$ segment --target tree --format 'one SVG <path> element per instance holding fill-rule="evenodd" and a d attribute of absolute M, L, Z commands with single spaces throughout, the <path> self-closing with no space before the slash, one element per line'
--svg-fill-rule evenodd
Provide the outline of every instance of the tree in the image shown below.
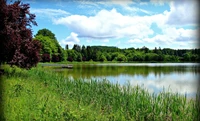
<path fill-rule="evenodd" d="M 86 60 L 87 56 L 87 51 L 85 46 L 83 44 L 81 51 L 82 55 Z"/>
<path fill-rule="evenodd" d="M 185 53 L 184 56 L 184 61 L 190 61 L 191 59 L 191 54 L 189 53 Z"/>
<path fill-rule="evenodd" d="M 108 60 L 106 58 L 104 55 L 104 54 L 101 54 L 99 58 L 99 61 L 103 62 Z"/>
<path fill-rule="evenodd" d="M 78 56 L 78 52 L 74 50 L 67 50 L 68 57 L 67 60 L 72 62 L 73 61 L 77 61 Z"/>
<path fill-rule="evenodd" d="M 77 61 L 81 62 L 82 61 L 82 57 L 81 53 L 77 53 Z"/>
<path fill-rule="evenodd" d="M 55 34 L 53 33 L 49 30 L 45 28 L 40 30 L 39 30 L 35 36 L 35 39 L 39 40 L 41 42 L 42 48 L 41 52 L 39 53 L 43 54 L 46 53 L 50 54 L 51 58 L 54 54 L 55 57 L 55 55 L 59 55 L 59 61 L 64 60 L 65 60 L 66 57 L 64 57 L 65 53 L 64 54 L 64 49 L 61 47 L 56 39 Z"/>
<path fill-rule="evenodd" d="M 91 58 L 92 54 L 92 50 L 90 46 L 87 46 L 86 49 L 87 55 L 86 59 L 88 62 Z"/>
<path fill-rule="evenodd" d="M 54 40 L 56 40 L 55 34 L 51 32 L 51 31 L 45 28 L 40 30 L 39 30 L 35 36 L 42 35 L 42 36 L 46 36 Z"/>
<path fill-rule="evenodd" d="M 40 53 L 42 54 L 47 53 L 51 55 L 51 54 L 56 53 L 57 53 L 58 48 L 57 48 L 55 43 L 52 42 L 54 41 L 50 38 L 46 36 L 39 35 L 35 37 L 35 39 L 40 41 L 41 45 L 41 49 Z"/>
<path fill-rule="evenodd" d="M 59 62 L 60 60 L 60 55 L 53 54 L 52 57 L 51 61 L 54 62 Z"/>
<path fill-rule="evenodd" d="M 69 49 L 68 44 L 65 46 L 66 51 L 67 50 Z"/>
<path fill-rule="evenodd" d="M 106 60 L 111 61 L 113 60 L 111 60 L 112 58 L 111 53 L 107 53 L 103 54 L 106 55 Z"/>
<path fill-rule="evenodd" d="M 126 61 L 127 59 L 125 55 L 121 54 L 119 54 L 116 58 L 116 60 L 121 62 L 122 61 Z"/>
<path fill-rule="evenodd" d="M 78 52 L 81 52 L 81 48 L 80 45 L 76 44 L 75 43 L 72 49 Z"/>
<path fill-rule="evenodd" d="M 44 53 L 46 54 L 42 54 L 41 58 L 41 62 L 50 62 L 51 58 L 50 59 L 50 54 Z"/>
<path fill-rule="evenodd" d="M 152 51 L 155 53 L 159 52 L 158 51 L 156 46 L 155 49 Z"/>
<path fill-rule="evenodd" d="M 29 4 L 24 4 L 20 2 L 22 1 L 17 1 L 12 4 L 6 4 L 6 0 L 0 0 L 0 31 L 0 60 L 0 64 L 5 63 L 5 62 L 11 65 L 15 65 L 19 67 L 28 69 L 34 66 L 36 66 L 40 59 L 39 50 L 40 52 L 40 45 L 39 41 L 33 40 L 32 37 L 31 25 L 37 25 L 36 21 L 35 20 L 35 15 L 30 13 L 29 10 L 30 7 Z"/>

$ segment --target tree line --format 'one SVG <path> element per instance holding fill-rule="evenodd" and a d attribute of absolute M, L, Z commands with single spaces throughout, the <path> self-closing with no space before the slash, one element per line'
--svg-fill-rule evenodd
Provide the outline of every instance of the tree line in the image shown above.
<path fill-rule="evenodd" d="M 100 61 L 102 62 L 107 61 L 132 62 L 137 61 L 141 62 L 142 61 L 152 62 L 156 61 L 159 62 L 168 61 L 172 62 L 187 61 L 199 62 L 200 58 L 200 48 L 190 49 L 176 49 L 178 50 L 167 48 L 160 48 L 150 49 L 146 47 L 138 48 L 133 48 L 121 49 L 116 47 L 104 46 L 87 46 L 75 44 L 72 49 L 68 49 L 68 44 L 64 49 L 60 46 L 56 38 L 54 33 L 47 29 L 42 29 L 38 31 L 36 35 L 32 38 L 32 25 L 37 26 L 35 19 L 36 16 L 29 11 L 31 5 L 25 4 L 18 0 L 14 2 L 7 2 L 7 0 L 0 0 L 0 36 L 1 40 L 0 49 L 0 65 L 6 63 L 11 65 L 15 65 L 19 67 L 29 69 L 34 66 L 36 66 L 38 62 L 45 62 L 78 61 L 78 62 L 85 61 Z M 0 75 L 2 70 L 0 68 Z"/>
<path fill-rule="evenodd" d="M 83 61 L 98 61 L 102 62 L 107 61 L 131 62 L 136 62 L 134 61 L 141 62 L 146 62 L 144 61 L 151 62 L 180 62 L 185 61 L 196 62 L 200 60 L 200 50 L 199 48 L 191 49 L 175 49 L 165 48 L 161 49 L 160 47 L 155 47 L 154 49 L 150 49 L 146 47 L 138 48 L 131 47 L 131 48 L 120 49 L 120 48 L 112 46 L 89 46 L 74 44 L 72 49 L 69 49 L 68 45 L 66 45 L 64 49 L 61 47 L 56 39 L 54 34 L 49 30 L 45 28 L 38 31 L 34 38 L 35 40 L 39 40 L 42 46 L 42 48 L 40 52 L 41 56 L 41 62 L 52 62 L 71 61 L 69 62 L 76 61 L 80 62 Z"/>

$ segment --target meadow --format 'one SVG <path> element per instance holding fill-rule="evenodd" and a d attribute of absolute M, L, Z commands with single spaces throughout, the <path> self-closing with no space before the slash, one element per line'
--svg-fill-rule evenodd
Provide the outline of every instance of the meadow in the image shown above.
<path fill-rule="evenodd" d="M 93 79 L 89 80 L 80 79 L 70 80 L 67 76 L 42 68 L 42 66 L 35 67 L 29 70 L 21 69 L 17 67 L 9 67 L 7 64 L 1 67 L 4 69 L 4 73 L 1 78 L 2 96 L 1 100 L 2 104 L 3 114 L 0 120 L 39 120 L 41 121 L 46 120 L 51 121 L 57 120 L 61 121 L 64 120 L 83 121 L 98 120 L 102 121 L 115 120 L 126 121 L 124 120 L 141 121 L 152 120 L 156 121 L 167 120 L 194 121 L 200 120 L 199 114 L 200 110 L 200 104 L 198 94 L 196 99 L 190 99 L 183 95 L 168 92 L 168 89 L 163 89 L 163 91 L 158 94 L 150 93 L 145 89 L 139 86 L 132 87 L 128 82 L 126 85 L 112 84 L 107 80 L 97 80 Z"/>

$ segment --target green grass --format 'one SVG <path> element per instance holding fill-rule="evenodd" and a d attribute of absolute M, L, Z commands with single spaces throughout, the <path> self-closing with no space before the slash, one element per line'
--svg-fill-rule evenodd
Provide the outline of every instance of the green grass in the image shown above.
<path fill-rule="evenodd" d="M 111 84 L 106 80 L 92 80 L 88 81 L 80 79 L 72 80 L 69 79 L 63 75 L 42 69 L 41 67 L 33 68 L 30 70 L 24 70 L 16 67 L 12 68 L 6 65 L 4 66 L 5 72 L 3 79 L 3 87 L 2 91 L 3 97 L 3 106 L 4 114 L 1 120 L 54 120 L 79 120 L 83 121 L 98 120 L 106 121 L 109 120 L 121 120 L 119 121 L 128 120 L 153 120 L 157 121 L 164 120 L 179 120 L 188 121 L 199 120 L 198 113 L 200 109 L 199 101 L 186 99 L 188 98 L 177 93 L 175 94 L 164 91 L 157 95 L 149 93 L 147 90 L 137 86 L 132 88 L 130 84 L 123 86 L 116 84 Z"/>

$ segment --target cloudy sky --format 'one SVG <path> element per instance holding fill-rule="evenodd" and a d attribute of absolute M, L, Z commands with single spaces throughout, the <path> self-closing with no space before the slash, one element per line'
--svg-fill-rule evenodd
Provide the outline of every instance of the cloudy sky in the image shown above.
<path fill-rule="evenodd" d="M 131 47 L 138 48 L 145 46 L 151 49 L 156 47 L 167 48 L 180 49 L 185 48 L 185 49 L 197 47 L 199 27 L 197 19 L 199 15 L 198 10 L 198 0 L 178 0 L 174 1 L 166 0 L 168 1 L 160 0 L 68 0 L 45 0 L 41 1 L 35 0 L 21 0 L 25 3 L 30 3 L 30 11 L 36 15 L 36 19 L 38 26 L 32 27 L 34 36 L 40 29 L 46 28 L 50 30 L 55 34 L 57 39 L 62 47 L 64 48 L 67 43 L 71 49 L 74 44 L 85 45 L 97 45 L 116 46 L 120 48 L 127 48 Z"/>

